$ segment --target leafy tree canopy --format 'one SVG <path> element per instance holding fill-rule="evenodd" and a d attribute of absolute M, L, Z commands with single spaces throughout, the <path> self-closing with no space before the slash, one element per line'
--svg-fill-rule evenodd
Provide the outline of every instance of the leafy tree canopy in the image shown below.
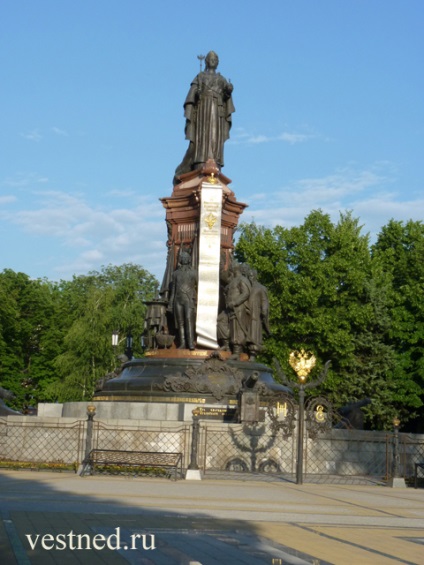
<path fill-rule="evenodd" d="M 153 298 L 158 285 L 155 277 L 142 268 L 131 263 L 120 266 L 108 266 L 87 275 L 74 276 L 72 280 L 53 283 L 43 280 L 31 280 L 26 274 L 5 270 L 0 275 L 0 384 L 15 393 L 14 407 L 22 411 L 29 404 L 36 404 L 41 401 L 56 401 L 89 399 L 93 393 L 95 382 L 115 365 L 111 341 L 112 331 L 117 330 L 122 335 L 117 353 L 123 352 L 126 333 L 131 332 L 138 337 L 142 332 L 145 307 L 142 301 Z"/>
<path fill-rule="evenodd" d="M 280 226 L 270 229 L 251 224 L 241 225 L 241 233 L 236 250 L 237 259 L 248 263 L 258 271 L 260 282 L 266 286 L 269 293 L 272 333 L 263 353 L 263 360 L 269 364 L 275 356 L 289 375 L 291 371 L 288 361 L 290 351 L 303 348 L 313 352 L 318 358 L 320 367 L 328 360 L 333 361 L 329 375 L 319 392 L 332 400 L 337 407 L 352 401 L 370 397 L 372 402 L 367 411 L 369 425 L 380 428 L 390 426 L 394 415 L 400 413 L 405 420 L 413 409 L 421 405 L 420 389 L 400 368 L 396 353 L 388 339 L 391 326 L 390 307 L 390 294 L 391 280 L 380 260 L 371 255 L 368 234 L 363 234 L 358 219 L 353 218 L 351 213 L 341 214 L 338 223 L 333 223 L 328 215 L 318 210 L 310 213 L 301 226 L 288 229 Z"/>

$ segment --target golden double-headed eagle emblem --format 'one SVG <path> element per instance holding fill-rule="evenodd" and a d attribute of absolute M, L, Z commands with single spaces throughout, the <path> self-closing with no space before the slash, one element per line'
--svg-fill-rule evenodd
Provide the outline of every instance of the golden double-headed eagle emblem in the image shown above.
<path fill-rule="evenodd" d="M 211 213 L 209 213 L 209 215 L 204 218 L 205 223 L 206 223 L 210 230 L 211 229 L 212 229 L 215 224 L 217 220 L 217 216 Z"/>
<path fill-rule="evenodd" d="M 303 348 L 300 352 L 296 351 L 291 352 L 289 358 L 289 362 L 291 366 L 295 371 L 298 375 L 299 379 L 304 380 L 313 368 L 315 366 L 316 360 L 315 356 L 313 354 L 305 352 Z"/>

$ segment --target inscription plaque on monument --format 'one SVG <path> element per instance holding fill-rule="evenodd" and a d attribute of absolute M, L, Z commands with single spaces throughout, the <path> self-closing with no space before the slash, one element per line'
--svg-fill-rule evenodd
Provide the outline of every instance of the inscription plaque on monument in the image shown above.
<path fill-rule="evenodd" d="M 252 423 L 257 423 L 260 419 L 260 408 L 259 395 L 257 391 L 244 390 L 241 395 L 241 422 Z"/>
<path fill-rule="evenodd" d="M 200 419 L 217 420 L 223 422 L 237 422 L 237 409 L 228 407 L 210 407 L 202 406 L 197 409 Z"/>
<path fill-rule="evenodd" d="M 199 250 L 198 291 L 197 314 L 196 322 L 197 344 L 212 349 L 218 349 L 217 334 L 217 320 L 219 296 L 219 269 L 221 237 L 220 239 L 221 227 L 222 188 L 218 185 L 203 182 L 201 194 L 200 227 Z"/>

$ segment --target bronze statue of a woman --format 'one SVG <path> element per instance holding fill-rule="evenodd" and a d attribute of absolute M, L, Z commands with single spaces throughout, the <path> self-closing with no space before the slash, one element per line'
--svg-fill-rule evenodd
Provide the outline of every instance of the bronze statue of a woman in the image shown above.
<path fill-rule="evenodd" d="M 224 142 L 228 139 L 231 126 L 231 115 L 235 110 L 232 100 L 233 85 L 229 82 L 216 71 L 219 61 L 218 56 L 214 51 L 210 51 L 205 58 L 206 68 L 196 76 L 192 83 L 184 105 L 186 124 L 185 128 L 186 138 L 190 141 L 189 146 L 182 162 L 175 171 L 175 177 L 201 167 L 209 159 L 213 159 L 221 169 L 224 164 Z"/>

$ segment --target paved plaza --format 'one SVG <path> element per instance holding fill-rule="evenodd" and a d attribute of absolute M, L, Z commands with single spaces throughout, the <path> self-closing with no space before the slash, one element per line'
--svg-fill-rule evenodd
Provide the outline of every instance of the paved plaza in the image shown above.
<path fill-rule="evenodd" d="M 424 564 L 424 489 L 394 489 L 383 486 L 307 484 L 299 486 L 287 481 L 247 481 L 235 480 L 171 481 L 166 479 L 92 476 L 82 478 L 68 473 L 0 470 L 0 483 L 2 519 L 0 529 L 0 563 L 8 565 L 88 564 L 199 565 L 275 565 L 332 564 L 349 565 Z"/>

